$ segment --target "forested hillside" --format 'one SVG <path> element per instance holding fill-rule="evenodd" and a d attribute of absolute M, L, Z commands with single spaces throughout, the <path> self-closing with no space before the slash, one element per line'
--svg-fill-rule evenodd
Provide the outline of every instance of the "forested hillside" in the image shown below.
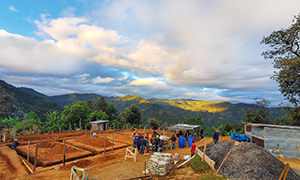
<path fill-rule="evenodd" d="M 206 126 L 210 127 L 211 125 L 217 126 L 221 124 L 234 123 L 239 123 L 243 118 L 244 110 L 253 106 L 253 104 L 246 104 L 242 103 L 234 104 L 227 102 L 210 102 L 201 100 L 183 99 L 167 100 L 169 99 L 154 99 L 156 98 L 147 99 L 134 95 L 129 95 L 122 97 L 103 97 L 109 103 L 113 103 L 119 113 L 133 104 L 139 108 L 142 114 L 142 124 L 147 124 L 149 120 L 154 117 L 162 125 L 166 126 L 177 123 L 189 118 L 201 116 Z M 20 109 L 25 112 L 34 111 L 42 118 L 44 113 L 55 110 L 62 111 L 63 107 L 81 101 L 86 101 L 90 99 L 95 100 L 100 98 L 102 96 L 95 94 L 70 94 L 54 96 L 47 96 L 32 89 L 28 88 L 16 88 L 2 81 L 0 84 L 10 93 L 14 93 L 14 97 L 17 98 Z M 284 111 L 280 108 L 271 108 L 274 118 L 284 116 Z"/>
<path fill-rule="evenodd" d="M 0 85 L 8 94 L 12 94 L 15 99 L 16 99 L 17 109 L 15 110 L 17 115 L 22 116 L 26 113 L 30 113 L 28 112 L 33 111 L 41 118 L 41 121 L 45 121 L 46 118 L 44 114 L 45 114 L 50 111 L 54 111 L 56 110 L 60 112 L 62 112 L 63 108 L 62 108 L 52 101 L 49 101 L 39 96 L 35 95 L 32 94 L 25 91 L 21 88 L 17 88 L 9 84 L 8 84 L 4 81 L 0 80 Z"/>

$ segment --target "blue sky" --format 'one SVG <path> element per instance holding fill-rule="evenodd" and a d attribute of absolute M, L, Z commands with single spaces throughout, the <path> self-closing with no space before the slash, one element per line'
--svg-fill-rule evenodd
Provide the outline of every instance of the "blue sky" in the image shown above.
<path fill-rule="evenodd" d="M 105 96 L 139 95 L 145 98 L 160 98 L 175 99 L 180 98 L 213 101 L 222 101 L 252 103 L 254 97 L 270 99 L 272 105 L 276 105 L 283 101 L 276 82 L 270 79 L 274 71 L 271 60 L 264 60 L 260 54 L 269 47 L 259 44 L 263 37 L 269 35 L 272 31 L 288 27 L 292 22 L 293 16 L 299 14 L 300 0 L 294 0 L 225 0 L 194 0 L 184 1 L 178 0 L 152 1 L 114 0 L 97 1 L 91 0 L 55 0 L 47 1 L 25 0 L 0 0 L 0 79 L 19 87 L 29 87 L 47 95 L 57 95 L 69 93 L 95 93 Z"/>

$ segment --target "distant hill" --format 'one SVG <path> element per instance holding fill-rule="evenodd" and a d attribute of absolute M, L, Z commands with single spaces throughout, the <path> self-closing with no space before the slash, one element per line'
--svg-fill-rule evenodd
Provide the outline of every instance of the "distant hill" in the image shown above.
<path fill-rule="evenodd" d="M 104 97 L 108 103 L 113 103 L 118 110 L 119 113 L 133 104 L 135 104 L 140 110 L 142 114 L 142 123 L 146 125 L 149 119 L 155 117 L 159 121 L 161 125 L 167 126 L 181 122 L 185 119 L 192 117 L 202 116 L 205 124 L 209 127 L 213 125 L 217 126 L 221 124 L 225 125 L 227 123 L 239 123 L 243 118 L 244 111 L 249 108 L 253 107 L 253 104 L 249 104 L 241 103 L 235 104 L 227 102 L 212 102 L 200 100 L 186 99 L 177 99 L 173 100 L 165 99 L 157 99 L 155 98 L 147 99 L 134 95 L 128 95 L 121 97 Z M 36 95 L 49 101 L 43 101 L 45 105 L 41 105 L 42 102 L 40 98 L 35 102 L 30 103 L 35 109 L 41 111 L 36 107 L 48 107 L 50 102 L 51 101 L 55 102 L 51 108 L 57 107 L 56 104 L 60 105 L 56 110 L 61 109 L 65 106 L 81 101 L 86 101 L 90 99 L 95 100 L 101 97 L 100 95 L 91 93 L 92 94 L 77 94 L 77 93 L 53 96 L 47 96 L 32 89 L 28 88 L 15 88 L 13 89 L 18 89 L 24 93 L 22 96 L 28 96 L 28 93 L 34 94 L 28 99 L 37 99 Z M 274 117 L 283 117 L 285 113 L 282 108 L 271 108 Z M 23 99 L 18 95 L 18 99 Z"/>
<path fill-rule="evenodd" d="M 4 81 L 0 80 L 0 85 L 7 93 L 12 94 L 17 101 L 18 110 L 17 110 L 19 115 L 33 111 L 41 118 L 41 121 L 45 121 L 46 119 L 47 118 L 43 115 L 50 111 L 54 111 L 56 110 L 61 113 L 63 109 L 54 102 L 52 101 L 47 100 L 39 96 L 30 93 L 25 91 L 21 88 L 17 88 L 9 84 L 8 84 Z M 33 93 L 35 91 L 27 89 L 29 91 Z"/>

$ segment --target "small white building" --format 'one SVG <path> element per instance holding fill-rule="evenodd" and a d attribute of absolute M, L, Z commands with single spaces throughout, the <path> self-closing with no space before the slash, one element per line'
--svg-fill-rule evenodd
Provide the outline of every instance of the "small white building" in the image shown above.
<path fill-rule="evenodd" d="M 300 151 L 299 147 L 300 135 L 300 126 L 286 126 L 278 125 L 264 124 L 248 123 L 244 123 L 245 131 L 245 135 L 249 138 L 251 142 L 255 143 L 260 146 L 264 147 L 264 149 L 268 151 L 272 154 L 276 156 L 277 156 L 281 153 L 284 157 L 299 158 L 300 158 Z"/>

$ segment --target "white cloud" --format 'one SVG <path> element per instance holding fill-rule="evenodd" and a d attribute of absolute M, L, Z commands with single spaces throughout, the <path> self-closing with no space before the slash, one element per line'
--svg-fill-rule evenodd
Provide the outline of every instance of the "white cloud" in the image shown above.
<path fill-rule="evenodd" d="M 165 83 L 163 82 L 159 82 L 155 80 L 157 79 L 152 78 L 149 78 L 145 79 L 141 79 L 135 80 L 129 83 L 129 85 L 141 86 L 146 85 L 165 85 Z"/>
<path fill-rule="evenodd" d="M 102 78 L 99 76 L 95 78 L 91 81 L 94 83 L 108 83 L 114 80 L 114 78 L 108 78 L 110 77 Z"/>
<path fill-rule="evenodd" d="M 13 6 L 9 6 L 9 10 L 16 12 L 19 11 Z"/>
<path fill-rule="evenodd" d="M 119 78 L 118 77 L 118 81 L 122 81 L 127 79 L 128 77 L 126 75 L 125 77 Z"/>

